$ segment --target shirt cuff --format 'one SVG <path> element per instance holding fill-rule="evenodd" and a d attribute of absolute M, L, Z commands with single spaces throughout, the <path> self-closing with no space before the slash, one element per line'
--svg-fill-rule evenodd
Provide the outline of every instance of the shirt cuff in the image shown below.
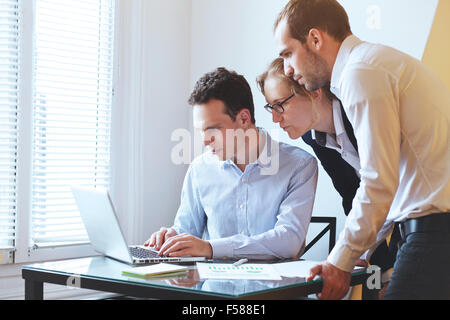
<path fill-rule="evenodd" d="M 352 272 L 354 267 L 361 255 L 361 252 L 353 250 L 341 242 L 338 241 L 330 254 L 327 259 L 327 261 L 343 271 L 348 272 Z"/>
<path fill-rule="evenodd" d="M 212 252 L 213 259 L 218 259 L 233 258 L 234 253 L 232 252 L 234 251 L 232 246 L 229 240 L 225 238 L 221 238 L 223 239 L 208 240 L 212 248 L 213 254 Z"/>

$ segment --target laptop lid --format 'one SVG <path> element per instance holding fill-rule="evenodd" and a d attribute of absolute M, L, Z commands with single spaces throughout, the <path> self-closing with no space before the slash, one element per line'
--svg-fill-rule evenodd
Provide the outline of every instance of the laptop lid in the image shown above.
<path fill-rule="evenodd" d="M 72 186 L 72 191 L 87 232 L 92 245 L 96 251 L 112 258 L 132 264 L 133 260 L 130 253 L 116 216 L 112 202 L 107 191 L 92 188 Z"/>

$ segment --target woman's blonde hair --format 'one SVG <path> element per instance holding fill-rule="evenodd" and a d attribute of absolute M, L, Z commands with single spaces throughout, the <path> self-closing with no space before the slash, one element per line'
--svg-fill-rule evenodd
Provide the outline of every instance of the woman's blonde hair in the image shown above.
<path fill-rule="evenodd" d="M 265 88 L 264 90 L 265 83 L 269 77 L 276 77 L 285 82 L 288 86 L 291 92 L 291 93 L 302 96 L 312 98 L 312 94 L 302 85 L 293 79 L 285 75 L 284 70 L 284 63 L 283 59 L 279 57 L 272 61 L 268 68 L 264 73 L 257 77 L 257 84 L 263 95 L 265 96 Z M 327 86 L 322 88 L 327 99 L 331 101 L 336 98 L 331 92 L 328 84 Z"/>

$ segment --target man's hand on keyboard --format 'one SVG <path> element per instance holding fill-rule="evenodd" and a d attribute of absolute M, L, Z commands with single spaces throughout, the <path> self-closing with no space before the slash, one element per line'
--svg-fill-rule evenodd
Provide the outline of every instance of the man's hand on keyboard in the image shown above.
<path fill-rule="evenodd" d="M 161 255 L 172 257 L 177 257 L 189 255 L 190 256 L 196 256 L 205 257 L 211 260 L 212 256 L 212 248 L 209 242 L 198 238 L 194 236 L 185 233 L 183 234 L 177 235 L 170 238 L 164 243 L 159 252 L 160 256 Z"/>
<path fill-rule="evenodd" d="M 160 227 L 162 228 L 158 231 L 152 234 L 150 238 L 144 243 L 144 246 L 147 246 L 154 247 L 155 250 L 159 251 L 164 243 L 170 238 L 175 236 L 178 235 L 176 231 L 174 229 L 170 228 Z"/>

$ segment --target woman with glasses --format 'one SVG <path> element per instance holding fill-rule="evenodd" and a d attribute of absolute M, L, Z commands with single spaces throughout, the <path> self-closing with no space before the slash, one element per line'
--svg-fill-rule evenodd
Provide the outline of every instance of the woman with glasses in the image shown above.
<path fill-rule="evenodd" d="M 285 75 L 284 70 L 284 63 L 282 58 L 278 58 L 273 61 L 265 72 L 257 78 L 257 83 L 267 102 L 265 109 L 272 114 L 273 122 L 278 123 L 281 128 L 286 131 L 291 139 L 297 139 L 301 137 L 313 150 L 331 179 L 335 188 L 341 196 L 343 208 L 346 215 L 351 211 L 352 202 L 360 183 L 360 165 L 357 142 L 355 138 L 351 124 L 347 118 L 340 102 L 330 91 L 328 87 L 309 92 L 296 81 Z M 383 273 L 383 282 L 388 282 L 393 267 L 397 248 L 396 244 L 400 236 L 397 228 L 395 228 L 391 240 L 389 249 L 386 242 L 380 244 L 370 257 L 370 263 L 379 266 Z M 361 260 L 358 264 L 365 265 L 365 261 Z"/>
<path fill-rule="evenodd" d="M 351 208 L 351 204 L 359 184 L 359 160 L 356 141 L 351 124 L 346 117 L 339 101 L 326 87 L 312 92 L 308 91 L 294 80 L 284 74 L 283 58 L 278 58 L 273 61 L 265 72 L 257 78 L 257 83 L 267 102 L 265 109 L 272 114 L 273 121 L 286 131 L 291 139 L 297 139 L 302 137 L 305 142 L 311 146 L 322 165 L 332 179 L 335 187 L 343 198 L 344 213 L 348 214 Z"/>
<path fill-rule="evenodd" d="M 318 132 L 328 134 L 332 138 L 336 135 L 336 131 L 333 114 L 333 104 L 337 105 L 337 112 L 341 110 L 340 103 L 329 90 L 328 88 L 319 89 L 313 92 L 309 92 L 295 81 L 284 74 L 283 62 L 283 58 L 278 58 L 273 61 L 269 67 L 257 80 L 260 89 L 268 102 L 265 106 L 265 109 L 272 114 L 272 118 L 275 123 L 279 123 L 280 127 L 287 132 L 291 139 L 297 139 L 312 129 L 314 134 Z M 333 143 L 334 149 L 338 149 L 339 140 Z M 359 166 L 354 162 L 354 168 L 359 171 Z M 357 149 L 351 153 L 357 154 Z"/>
<path fill-rule="evenodd" d="M 352 167 L 352 175 L 356 175 L 359 184 L 359 171 L 360 167 L 357 144 L 351 124 L 347 118 L 339 100 L 330 92 L 329 88 L 323 88 L 312 92 L 308 91 L 294 80 L 288 77 L 284 73 L 283 58 L 276 58 L 269 67 L 257 80 L 258 85 L 266 99 L 265 109 L 272 114 L 273 121 L 286 131 L 291 139 L 297 139 L 301 137 L 311 146 L 320 160 L 328 155 L 320 154 L 325 149 L 334 150 L 334 156 L 343 160 Z"/>

